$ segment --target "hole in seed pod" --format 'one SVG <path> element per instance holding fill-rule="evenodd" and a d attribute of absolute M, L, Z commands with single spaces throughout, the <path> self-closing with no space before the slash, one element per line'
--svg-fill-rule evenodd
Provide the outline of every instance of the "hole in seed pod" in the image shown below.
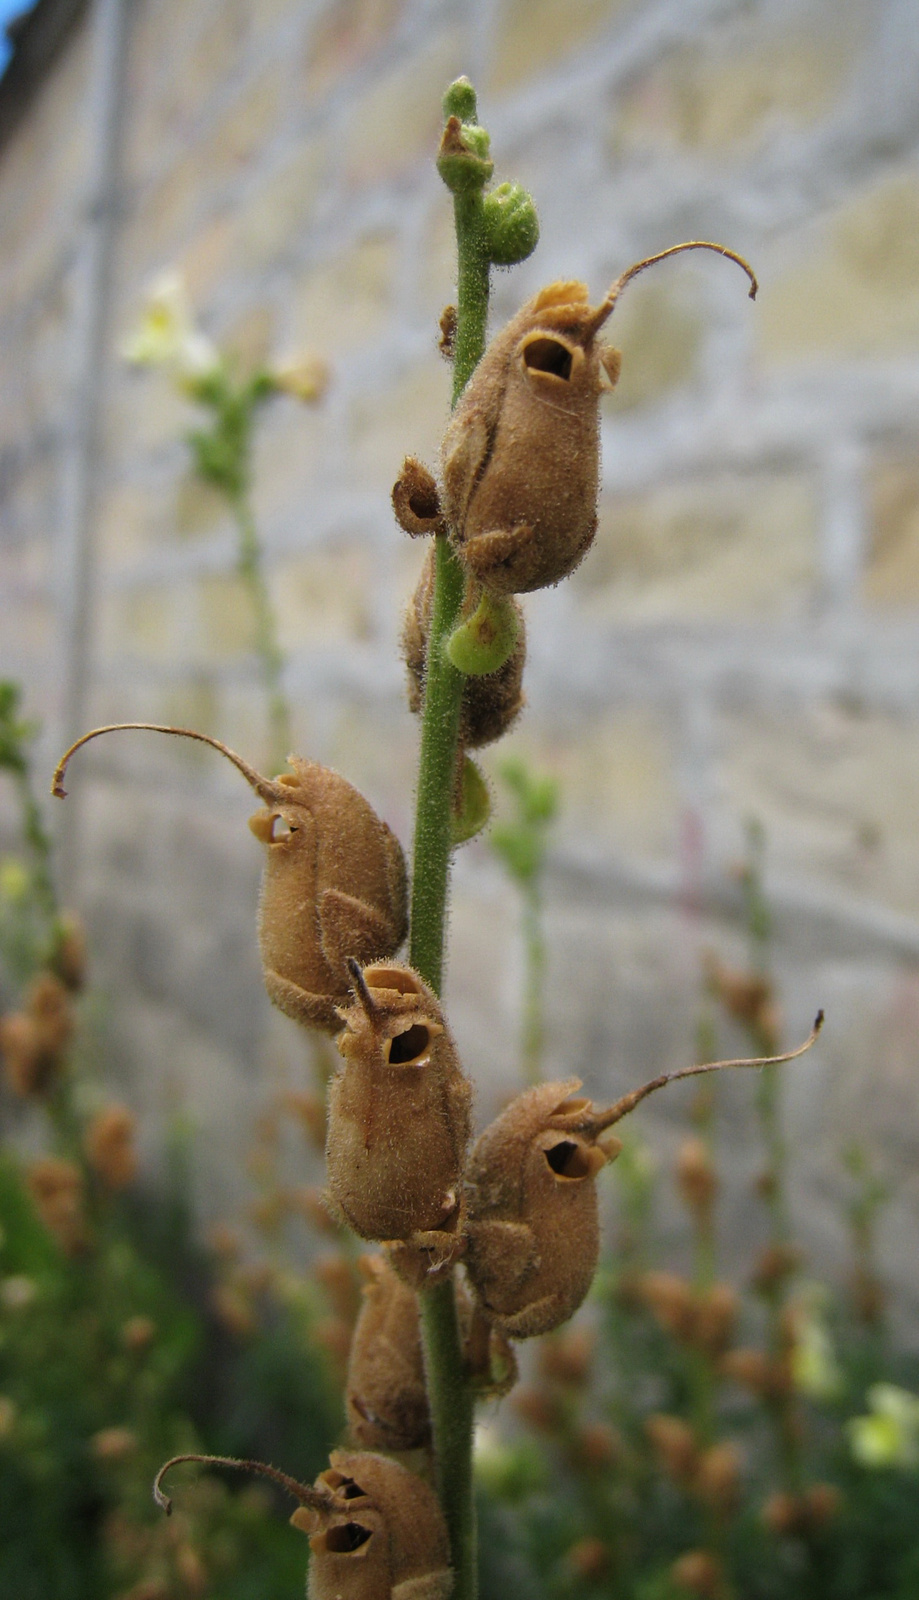
<path fill-rule="evenodd" d="M 429 519 L 436 518 L 439 514 L 439 506 L 436 488 L 424 488 L 420 487 L 409 493 L 408 501 L 410 508 L 419 519 Z"/>
<path fill-rule="evenodd" d="M 271 826 L 270 843 L 281 842 L 297 831 L 296 827 L 290 824 L 280 815 L 274 815 L 271 820 Z"/>
<path fill-rule="evenodd" d="M 428 1049 L 430 1042 L 429 1029 L 421 1024 L 416 1024 L 393 1038 L 390 1045 L 389 1062 L 395 1065 L 410 1064 L 421 1057 Z"/>
<path fill-rule="evenodd" d="M 565 1139 L 544 1152 L 548 1165 L 556 1175 L 569 1179 L 583 1179 L 590 1173 L 590 1164 L 587 1152 L 580 1144 Z"/>
<path fill-rule="evenodd" d="M 570 380 L 572 365 L 572 353 L 566 346 L 557 340 L 547 337 L 538 337 L 528 342 L 523 351 L 523 360 L 528 369 L 553 375 L 565 381 Z"/>
<path fill-rule="evenodd" d="M 355 1521 L 329 1528 L 325 1535 L 325 1550 L 335 1553 L 352 1553 L 357 1550 L 371 1538 L 373 1532 Z"/>
<path fill-rule="evenodd" d="M 347 1478 L 342 1478 L 337 1491 L 340 1497 L 346 1499 L 366 1498 L 366 1493 L 363 1489 L 355 1480 Z"/>

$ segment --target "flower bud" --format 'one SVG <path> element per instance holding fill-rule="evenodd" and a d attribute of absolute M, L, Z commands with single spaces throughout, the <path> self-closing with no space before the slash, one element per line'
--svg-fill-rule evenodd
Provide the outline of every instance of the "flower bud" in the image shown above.
<path fill-rule="evenodd" d="M 397 1452 L 417 1448 L 430 1443 L 430 1419 L 425 1381 L 417 1296 L 398 1277 L 384 1256 L 365 1255 L 358 1262 L 365 1278 L 362 1306 L 351 1343 L 346 1391 L 346 1408 L 351 1434 L 362 1447 Z"/>
<path fill-rule="evenodd" d="M 545 1333 L 567 1321 L 582 1302 L 594 1277 L 599 1249 L 599 1227 L 595 1176 L 620 1148 L 618 1139 L 598 1137 L 605 1123 L 587 1099 L 570 1098 L 580 1086 L 580 1079 L 538 1085 L 518 1096 L 482 1135 L 471 1153 L 468 1175 L 467 1275 L 485 1314 L 511 1338 L 525 1338 Z"/>
<path fill-rule="evenodd" d="M 523 261 L 534 251 L 539 239 L 539 221 L 532 197 L 519 183 L 505 182 L 498 185 L 484 196 L 483 207 L 488 253 L 492 263 L 498 266 L 510 266 Z"/>
<path fill-rule="evenodd" d="M 475 124 L 461 122 L 458 116 L 450 115 L 445 126 L 437 160 L 437 169 L 446 186 L 455 194 L 469 194 L 482 189 L 492 174 L 494 165 L 489 154 L 489 138 L 485 129 Z"/>
<path fill-rule="evenodd" d="M 465 678 L 461 703 L 459 741 L 464 748 L 476 749 L 493 742 L 509 730 L 524 705 L 522 681 L 526 655 L 525 624 L 521 608 L 513 601 L 516 618 L 516 641 L 498 670 Z M 402 650 L 408 671 L 408 700 L 410 711 L 417 713 L 422 709 L 433 598 L 434 568 L 432 550 L 426 560 L 403 622 Z"/>
<path fill-rule="evenodd" d="M 406 1241 L 425 1255 L 434 1270 L 450 1263 L 457 1252 L 461 1217 L 461 1179 L 469 1130 L 471 1085 L 464 1075 L 437 998 L 415 971 L 405 966 L 377 965 L 362 969 L 351 963 L 355 1000 L 339 1013 L 344 1026 L 337 1042 L 343 1061 L 330 1084 L 326 1175 L 332 1200 L 350 1226 L 363 1238 L 381 1241 Z"/>
<path fill-rule="evenodd" d="M 333 1509 L 326 1511 L 303 1505 L 293 1515 L 290 1522 L 310 1535 L 311 1554 L 307 1590 L 308 1600 L 437 1600 L 448 1600 L 453 1584 L 445 1522 L 436 1494 L 424 1481 L 393 1460 L 371 1453 L 332 1451 L 330 1467 L 316 1480 L 316 1489 L 334 1498 Z"/>

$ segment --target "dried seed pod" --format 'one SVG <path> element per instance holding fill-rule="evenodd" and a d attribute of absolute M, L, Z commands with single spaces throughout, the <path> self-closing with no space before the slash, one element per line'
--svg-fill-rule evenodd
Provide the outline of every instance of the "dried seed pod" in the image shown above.
<path fill-rule="evenodd" d="M 471 1154 L 468 1173 L 467 1275 L 486 1314 L 513 1339 L 543 1334 L 567 1321 L 584 1299 L 596 1268 L 599 1245 L 599 1223 L 594 1179 L 601 1168 L 619 1151 L 619 1141 L 613 1137 L 599 1143 L 600 1124 L 589 1100 L 571 1098 L 581 1081 L 574 1079 L 537 1086 L 519 1095 L 479 1138 Z"/>
<path fill-rule="evenodd" d="M 86 1228 L 83 1204 L 83 1179 L 79 1168 L 71 1161 L 53 1157 L 45 1157 L 32 1162 L 27 1173 L 28 1186 L 42 1222 L 55 1237 L 66 1253 L 75 1254 L 86 1244 Z"/>
<path fill-rule="evenodd" d="M 702 1600 L 726 1600 L 727 1592 L 722 1564 L 718 1556 L 711 1552 L 701 1549 L 686 1552 L 675 1561 L 671 1568 L 671 1577 L 678 1590 L 697 1596 Z"/>
<path fill-rule="evenodd" d="M 682 1141 L 677 1157 L 676 1176 L 680 1194 L 687 1207 L 694 1212 L 702 1226 L 709 1221 L 718 1186 L 718 1179 L 713 1166 L 710 1153 L 705 1143 L 697 1137 L 689 1137 Z"/>
<path fill-rule="evenodd" d="M 428 469 L 414 457 L 407 455 L 392 491 L 392 503 L 398 524 L 413 538 L 447 532 L 441 511 L 439 493 L 435 479 Z"/>
<path fill-rule="evenodd" d="M 112 1105 L 102 1109 L 92 1120 L 86 1134 L 86 1151 L 89 1162 L 106 1189 L 113 1192 L 128 1186 L 136 1176 L 138 1163 L 135 1142 L 135 1118 L 129 1109 L 122 1105 Z"/>
<path fill-rule="evenodd" d="M 157 1504 L 169 1515 L 173 1504 L 162 1488 L 163 1477 L 176 1465 L 189 1462 L 237 1469 L 265 1476 L 301 1502 L 290 1523 L 310 1535 L 311 1556 L 307 1590 L 308 1600 L 449 1600 L 454 1576 L 449 1564 L 447 1529 L 437 1497 L 428 1485 L 396 1461 L 371 1453 L 336 1450 L 313 1486 L 302 1484 L 275 1468 L 259 1461 L 189 1453 L 170 1458 L 159 1471 L 152 1487 Z"/>
<path fill-rule="evenodd" d="M 544 1334 L 568 1320 L 584 1299 L 597 1266 L 599 1229 L 595 1177 L 622 1146 L 608 1130 L 650 1094 L 670 1083 L 728 1068 L 779 1064 L 803 1054 L 814 1042 L 824 1019 L 821 1011 L 807 1040 L 797 1050 L 772 1058 L 745 1058 L 698 1064 L 651 1080 L 600 1112 L 586 1099 L 571 1098 L 580 1086 L 578 1079 L 540 1085 L 519 1095 L 480 1137 L 471 1154 L 468 1172 L 467 1274 L 483 1310 L 512 1339 Z M 693 1303 L 689 1295 L 690 1329 Z"/>
<path fill-rule="evenodd" d="M 683 1419 L 669 1414 L 654 1413 L 645 1420 L 644 1430 L 654 1450 L 665 1473 L 677 1484 L 687 1486 L 695 1479 L 699 1466 L 699 1453 L 693 1431 Z"/>
<path fill-rule="evenodd" d="M 665 1271 L 652 1271 L 643 1275 L 638 1284 L 639 1296 L 661 1326 L 679 1341 L 687 1341 L 691 1338 L 695 1317 L 695 1305 L 691 1285 L 677 1274 Z"/>
<path fill-rule="evenodd" d="M 364 1255 L 358 1262 L 365 1279 L 362 1305 L 351 1344 L 346 1391 L 346 1408 L 351 1434 L 363 1448 L 403 1452 L 429 1444 L 431 1438 L 430 1419 L 424 1370 L 417 1296 L 398 1277 L 383 1255 Z"/>
<path fill-rule="evenodd" d="M 700 1457 L 692 1489 L 704 1503 L 720 1517 L 729 1516 L 736 1508 L 739 1499 L 741 1462 L 737 1447 L 730 1441 L 722 1441 L 706 1450 Z"/>
<path fill-rule="evenodd" d="M 330 1083 L 327 1172 L 330 1195 L 347 1222 L 361 1237 L 379 1241 L 406 1241 L 429 1257 L 432 1268 L 446 1266 L 460 1246 L 461 1179 L 469 1129 L 471 1085 L 464 1077 L 437 998 L 415 971 L 407 967 L 383 964 L 361 968 L 350 962 L 355 1000 L 340 1012 L 344 1028 L 336 1043 L 344 1061 Z"/>
<path fill-rule="evenodd" d="M 443 442 L 443 510 L 458 552 L 469 572 L 496 593 L 523 593 L 558 582 L 576 567 L 594 539 L 599 478 L 599 396 L 618 381 L 621 354 L 597 338 L 625 285 L 652 263 L 686 249 L 710 249 L 738 263 L 749 275 L 754 296 L 757 282 L 746 262 L 723 246 L 692 240 L 635 264 L 615 282 L 599 306 L 591 307 L 586 286 L 579 282 L 553 283 L 532 298 L 491 343 L 453 413 Z"/>
<path fill-rule="evenodd" d="M 53 793 L 62 798 L 64 771 L 72 753 L 92 737 L 121 728 L 169 733 L 202 741 L 230 759 L 266 805 L 249 820 L 252 832 L 266 847 L 267 855 L 259 906 L 259 943 L 266 988 L 275 1006 L 301 1024 L 335 1034 L 341 1025 L 336 1007 L 349 994 L 348 957 L 368 961 L 393 955 L 407 930 L 406 870 L 401 847 L 392 832 L 353 786 L 333 771 L 295 756 L 288 758 L 292 770 L 269 781 L 221 742 L 191 730 L 137 722 L 97 729 L 83 736 L 64 756 L 54 776 Z"/>
<path fill-rule="evenodd" d="M 513 601 L 517 623 L 516 643 L 501 667 L 496 672 L 465 677 L 460 714 L 459 743 L 464 748 L 480 748 L 502 737 L 514 723 L 525 702 L 522 683 L 526 654 L 525 624 L 522 609 Z M 415 590 L 404 617 L 401 642 L 408 673 L 408 705 L 413 714 L 423 709 L 425 676 L 433 600 L 434 568 L 433 550 L 428 553 Z"/>
<path fill-rule="evenodd" d="M 739 1297 L 730 1285 L 716 1282 L 707 1289 L 696 1294 L 692 1342 L 711 1358 L 719 1357 L 731 1342 L 740 1307 Z"/>
<path fill-rule="evenodd" d="M 424 1481 L 393 1460 L 372 1453 L 332 1451 L 330 1467 L 317 1478 L 316 1489 L 325 1489 L 343 1505 L 329 1514 L 304 1505 L 293 1514 L 292 1523 L 311 1535 L 307 1600 L 447 1600 L 453 1586 L 445 1521 L 435 1493 Z"/>

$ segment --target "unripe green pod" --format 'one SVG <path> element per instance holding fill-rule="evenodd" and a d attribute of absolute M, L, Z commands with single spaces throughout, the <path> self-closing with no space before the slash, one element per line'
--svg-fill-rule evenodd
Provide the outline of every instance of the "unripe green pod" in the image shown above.
<path fill-rule="evenodd" d="M 352 1336 L 346 1387 L 346 1406 L 350 1432 L 363 1448 L 399 1452 L 430 1444 L 431 1428 L 425 1380 L 417 1295 L 399 1279 L 383 1255 L 364 1255 L 358 1262 L 365 1279 L 362 1307 Z"/>
<path fill-rule="evenodd" d="M 387 964 L 361 968 L 350 962 L 355 995 L 352 1005 L 339 1011 L 344 1027 L 336 1043 L 344 1061 L 330 1082 L 326 1157 L 330 1198 L 349 1225 L 363 1238 L 379 1241 L 404 1241 L 430 1254 L 431 1267 L 441 1268 L 457 1254 L 461 1216 L 461 1182 L 470 1123 L 471 1085 L 463 1073 L 437 998 L 412 968 Z"/>
<path fill-rule="evenodd" d="M 517 615 L 517 635 L 513 650 L 496 672 L 466 677 L 461 701 L 459 741 L 462 748 L 477 749 L 494 742 L 510 729 L 525 704 L 522 682 L 526 656 L 526 633 L 522 609 L 512 601 Z M 429 551 L 413 596 L 405 613 L 402 634 L 402 649 L 408 672 L 408 704 L 412 712 L 421 712 L 424 699 L 424 686 L 433 599 L 434 566 L 433 551 Z"/>
<path fill-rule="evenodd" d="M 330 1513 L 302 1505 L 291 1517 L 292 1524 L 309 1533 L 311 1554 L 307 1588 L 308 1600 L 448 1600 L 453 1586 L 445 1521 L 437 1497 L 427 1483 L 395 1461 L 373 1453 L 332 1451 L 331 1466 L 318 1477 L 315 1488 L 346 1504 Z"/>
<path fill-rule="evenodd" d="M 456 406 L 445 435 L 442 458 L 443 494 L 441 504 L 459 555 L 471 574 L 497 594 L 521 593 L 557 583 L 577 566 L 594 539 L 599 481 L 599 396 L 618 381 L 621 355 L 598 337 L 624 286 L 649 264 L 682 250 L 705 248 L 727 256 L 746 270 L 756 291 L 755 277 L 742 259 L 720 245 L 691 240 L 634 265 L 617 280 L 599 306 L 591 307 L 586 286 L 578 282 L 554 282 L 532 298 L 491 342 Z"/>
<path fill-rule="evenodd" d="M 518 183 L 504 182 L 483 195 L 483 209 L 489 258 L 497 266 L 509 266 L 522 262 L 534 251 L 539 239 L 539 224 L 535 206 L 529 193 Z"/>
<path fill-rule="evenodd" d="M 586 1296 L 596 1269 L 599 1246 L 598 1206 L 594 1180 L 598 1172 L 621 1148 L 614 1136 L 598 1139 L 602 1124 L 589 1100 L 572 1098 L 581 1081 L 575 1079 L 540 1085 L 517 1096 L 480 1137 L 471 1153 L 467 1177 L 467 1276 L 486 1315 L 512 1339 L 544 1334 L 568 1320 Z"/>
<path fill-rule="evenodd" d="M 398 840 L 357 790 L 336 772 L 295 756 L 288 758 L 292 771 L 269 781 L 220 741 L 192 730 L 142 723 L 128 723 L 92 730 L 71 747 L 54 773 L 53 792 L 63 798 L 62 780 L 72 752 L 101 733 L 134 729 L 166 733 L 199 740 L 219 751 L 235 765 L 266 805 L 250 819 L 250 829 L 267 848 L 257 927 L 266 990 L 276 1006 L 300 1024 L 335 1034 L 341 1025 L 336 1007 L 349 995 L 348 958 L 366 961 L 393 956 L 407 932 L 407 888 L 405 862 Z"/>

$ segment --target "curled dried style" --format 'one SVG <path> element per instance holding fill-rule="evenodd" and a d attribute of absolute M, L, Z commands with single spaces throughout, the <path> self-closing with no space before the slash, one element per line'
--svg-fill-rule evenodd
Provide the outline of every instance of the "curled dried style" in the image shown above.
<path fill-rule="evenodd" d="M 369 961 L 394 956 L 408 929 L 406 865 L 398 840 L 357 790 L 336 772 L 293 755 L 287 759 L 292 770 L 269 780 L 220 741 L 194 730 L 148 723 L 125 723 L 93 729 L 67 750 L 53 776 L 52 793 L 62 799 L 66 794 L 62 781 L 74 751 L 104 733 L 132 730 L 159 732 L 204 742 L 232 762 L 264 803 L 248 825 L 267 850 L 258 915 L 259 944 L 266 990 L 276 1006 L 301 1025 L 333 1034 L 342 1026 L 336 1008 L 349 997 L 348 958 Z"/>
<path fill-rule="evenodd" d="M 599 1111 L 587 1099 L 574 1097 L 581 1081 L 575 1078 L 537 1086 L 519 1095 L 481 1136 L 473 1148 L 467 1171 L 466 1271 L 484 1315 L 512 1339 L 527 1338 L 546 1333 L 566 1322 L 586 1297 L 596 1270 L 599 1250 L 599 1216 L 594 1178 L 618 1154 L 622 1144 L 608 1131 L 652 1092 L 682 1079 L 736 1067 L 763 1067 L 791 1061 L 811 1048 L 823 1023 L 821 1011 L 807 1040 L 795 1050 L 769 1058 L 743 1058 L 699 1064 L 655 1078 Z"/>
<path fill-rule="evenodd" d="M 743 258 L 723 245 L 695 240 L 678 244 L 634 264 L 616 280 L 598 306 L 590 306 L 587 286 L 578 282 L 554 282 L 529 300 L 488 347 L 455 410 L 445 434 L 442 456 L 443 513 L 457 552 L 468 574 L 496 594 L 522 593 L 557 583 L 578 565 L 594 539 L 599 478 L 599 397 L 619 380 L 621 353 L 597 338 L 627 284 L 655 263 L 685 251 L 710 250 L 738 264 L 750 279 L 750 299 L 758 292 L 754 272 Z M 433 529 L 434 515 L 429 495 L 425 505 Z"/>

